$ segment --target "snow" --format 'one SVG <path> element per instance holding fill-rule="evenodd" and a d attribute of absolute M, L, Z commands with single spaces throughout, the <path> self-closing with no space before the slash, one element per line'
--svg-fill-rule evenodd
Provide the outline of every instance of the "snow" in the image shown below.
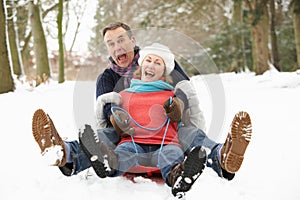
<path fill-rule="evenodd" d="M 217 75 L 194 76 L 192 80 L 200 94 L 202 108 L 207 120 L 208 133 L 213 129 L 216 109 L 209 99 L 214 98 L 209 88 L 209 80 L 221 78 L 224 91 L 224 98 L 219 98 L 218 102 L 223 102 L 224 108 L 220 107 L 220 111 L 224 110 L 225 114 L 223 118 L 219 135 L 210 135 L 220 142 L 224 141 L 234 114 L 241 110 L 247 111 L 251 116 L 253 127 L 253 136 L 246 153 L 246 157 L 240 170 L 233 180 L 229 182 L 218 177 L 211 168 L 206 168 L 193 187 L 186 195 L 187 199 L 229 199 L 233 200 L 266 199 L 278 200 L 285 199 L 300 199 L 299 187 L 300 173 L 299 141 L 300 85 L 300 71 L 287 73 L 279 72 L 271 70 L 258 77 L 251 73 L 228 73 Z M 169 189 L 166 185 L 156 184 L 150 180 L 139 177 L 134 184 L 122 177 L 102 179 L 97 178 L 92 169 L 83 172 L 76 176 L 66 177 L 61 174 L 57 167 L 49 166 L 43 161 L 40 150 L 34 140 L 31 130 L 31 122 L 34 111 L 39 108 L 44 109 L 51 117 L 57 129 L 63 138 L 70 140 L 76 139 L 79 127 L 85 123 L 92 123 L 93 119 L 90 115 L 94 105 L 79 104 L 86 101 L 93 104 L 94 82 L 74 82 L 68 81 L 62 84 L 52 81 L 31 90 L 27 84 L 17 83 L 15 92 L 0 94 L 0 111 L 1 133 L 0 148 L 1 156 L 0 199 L 41 199 L 45 200 L 62 199 L 131 199 L 173 199 Z"/>
<path fill-rule="evenodd" d="M 55 145 L 45 149 L 42 153 L 42 157 L 44 160 L 45 164 L 49 165 L 50 166 L 57 164 L 55 163 L 60 163 L 62 160 L 64 155 L 62 146 L 58 145 Z"/>

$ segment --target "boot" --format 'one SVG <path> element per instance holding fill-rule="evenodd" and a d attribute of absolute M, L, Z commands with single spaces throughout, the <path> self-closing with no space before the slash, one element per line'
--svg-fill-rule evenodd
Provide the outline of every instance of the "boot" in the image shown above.
<path fill-rule="evenodd" d="M 220 164 L 222 168 L 228 172 L 233 174 L 237 172 L 240 168 L 242 164 L 244 157 L 245 152 L 250 141 L 251 140 L 252 130 L 251 120 L 249 114 L 246 112 L 240 112 L 235 115 L 235 116 L 232 122 L 231 127 L 231 132 L 228 133 L 226 140 L 221 150 L 220 157 Z"/>
<path fill-rule="evenodd" d="M 85 125 L 84 130 L 82 130 L 79 134 L 79 142 L 81 147 L 83 151 L 90 160 L 91 164 L 97 175 L 101 178 L 105 178 L 105 177 L 113 175 L 117 171 L 118 167 L 118 160 L 117 156 L 113 150 L 107 146 L 104 142 L 99 140 L 98 136 L 93 130 L 90 125 Z"/>
<path fill-rule="evenodd" d="M 202 172 L 205 167 L 207 158 L 205 150 L 201 147 L 194 147 L 191 151 L 187 156 L 183 162 L 179 163 L 173 167 L 172 171 L 169 173 L 168 177 L 168 181 L 172 188 L 172 194 L 179 199 L 183 198 L 185 196 L 185 192 L 189 191 Z"/>
<path fill-rule="evenodd" d="M 56 160 L 50 165 L 62 167 L 66 164 L 66 148 L 64 143 L 62 139 L 59 135 L 49 115 L 48 115 L 41 109 L 37 109 L 39 110 L 36 110 L 33 116 L 32 123 L 32 132 L 35 140 L 38 144 L 41 150 L 41 154 L 44 155 L 52 149 L 56 152 L 57 156 Z"/>

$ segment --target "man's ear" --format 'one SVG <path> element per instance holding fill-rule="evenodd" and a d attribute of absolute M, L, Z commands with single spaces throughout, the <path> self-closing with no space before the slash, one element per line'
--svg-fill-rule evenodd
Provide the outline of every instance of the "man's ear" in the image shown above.
<path fill-rule="evenodd" d="M 136 45 L 136 40 L 134 36 L 132 36 L 131 39 L 133 44 Z"/>

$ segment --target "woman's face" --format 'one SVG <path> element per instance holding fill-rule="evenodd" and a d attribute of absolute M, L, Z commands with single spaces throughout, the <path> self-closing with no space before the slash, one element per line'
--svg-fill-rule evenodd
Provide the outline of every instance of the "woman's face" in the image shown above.
<path fill-rule="evenodd" d="M 141 76 L 141 80 L 145 82 L 151 82 L 160 80 L 163 76 L 165 72 L 165 65 L 163 60 L 161 57 L 154 55 L 150 54 L 146 56 L 142 63 Z"/>

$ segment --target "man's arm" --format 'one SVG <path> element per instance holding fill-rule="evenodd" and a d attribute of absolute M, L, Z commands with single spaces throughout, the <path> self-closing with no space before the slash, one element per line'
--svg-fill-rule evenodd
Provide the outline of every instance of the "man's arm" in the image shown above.
<path fill-rule="evenodd" d="M 98 76 L 96 83 L 96 97 L 97 99 L 100 95 L 108 93 L 114 91 L 114 88 L 116 84 L 119 79 L 116 74 L 112 73 L 110 69 L 106 69 L 103 73 Z"/>
<path fill-rule="evenodd" d="M 98 99 L 99 96 L 113 92 L 115 87 L 117 83 L 120 78 L 117 74 L 112 72 L 110 69 L 106 69 L 103 73 L 98 76 L 96 83 L 96 98 Z M 107 103 L 109 104 L 105 104 L 102 111 L 107 122 L 110 124 L 111 107 L 111 103 Z M 98 105 L 96 106 L 100 106 L 102 105 Z"/>
<path fill-rule="evenodd" d="M 171 75 L 173 82 L 173 86 L 174 86 L 179 82 L 183 80 L 190 80 L 188 76 L 184 71 L 180 65 L 175 60 L 175 65 L 174 69 L 171 73 L 170 75 Z"/>
<path fill-rule="evenodd" d="M 186 126 L 194 126 L 201 129 L 201 130 L 206 131 L 206 128 L 204 115 L 202 110 L 201 109 L 200 101 L 199 97 L 195 88 L 191 82 L 186 80 L 183 80 L 176 85 L 175 89 L 175 93 L 176 97 L 177 97 L 183 101 L 184 105 L 184 111 L 182 119 L 182 121 L 185 125 Z"/>
<path fill-rule="evenodd" d="M 184 107 L 183 112 L 184 110 L 183 115 L 182 122 L 187 126 L 194 126 L 199 128 L 204 131 L 206 130 L 205 123 L 205 119 L 202 111 L 200 107 L 199 96 L 198 98 L 197 93 L 189 78 L 177 62 L 175 60 L 175 67 L 171 74 L 173 82 L 173 86 L 175 86 L 175 96 L 180 99 L 183 103 Z"/>

